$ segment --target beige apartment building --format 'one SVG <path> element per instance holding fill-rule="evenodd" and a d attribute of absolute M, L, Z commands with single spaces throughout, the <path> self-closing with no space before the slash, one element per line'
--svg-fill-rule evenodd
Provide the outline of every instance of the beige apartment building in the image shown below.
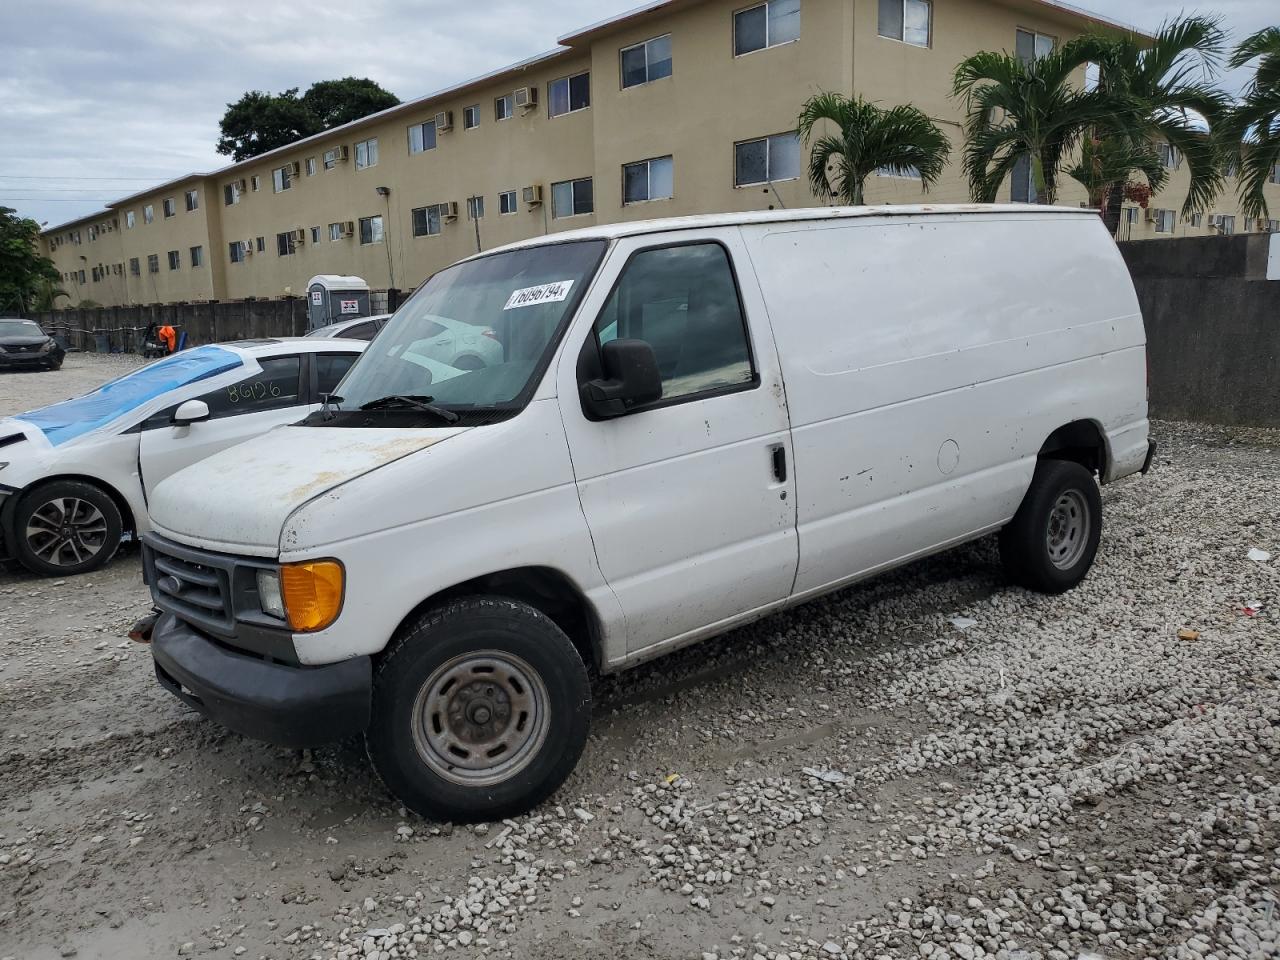
<path fill-rule="evenodd" d="M 212 173 L 189 175 L 112 203 L 106 211 L 46 230 L 42 238 L 72 297 L 109 305 L 302 295 L 309 277 L 325 273 L 360 275 L 374 288 L 412 289 L 441 267 L 480 250 L 546 233 L 619 220 L 814 205 L 795 128 L 801 103 L 818 90 L 856 93 L 885 104 L 915 103 L 951 132 L 955 151 L 947 175 L 926 194 L 911 177 L 880 176 L 868 188 L 869 203 L 962 202 L 969 198 L 960 163 L 962 109 L 949 94 L 955 64 L 977 50 L 1006 50 L 1029 55 L 1111 22 L 1054 0 L 663 0 L 567 35 L 554 51 Z M 1122 233 L 1132 238 L 1280 230 L 1280 222 L 1253 223 L 1238 215 L 1232 181 L 1213 212 L 1189 221 L 1178 216 L 1188 181 L 1184 163 L 1170 152 L 1171 183 L 1145 210 L 1127 208 Z M 1015 175 L 1006 186 L 1006 200 L 1029 201 L 1027 177 Z M 1059 203 L 1084 204 L 1084 190 L 1070 180 L 1061 185 Z M 1270 202 L 1280 218 L 1280 169 Z"/>

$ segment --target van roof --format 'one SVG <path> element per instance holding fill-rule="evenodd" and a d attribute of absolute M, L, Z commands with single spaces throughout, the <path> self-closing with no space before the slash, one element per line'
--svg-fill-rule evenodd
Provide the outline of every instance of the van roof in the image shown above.
<path fill-rule="evenodd" d="M 663 232 L 737 226 L 794 222 L 811 222 L 878 217 L 945 217 L 998 214 L 1013 216 L 1083 216 L 1098 217 L 1098 211 L 1087 208 L 1025 204 L 894 204 L 875 206 L 836 206 L 701 215 L 605 224 L 548 234 L 497 247 L 476 256 L 484 256 L 495 252 L 574 240 L 593 239 L 609 239 Z"/>

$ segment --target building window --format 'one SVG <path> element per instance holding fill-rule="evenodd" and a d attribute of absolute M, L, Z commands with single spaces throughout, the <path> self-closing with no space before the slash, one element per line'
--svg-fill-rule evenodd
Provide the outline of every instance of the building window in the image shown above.
<path fill-rule="evenodd" d="M 875 172 L 877 177 L 914 180 L 920 180 L 922 179 L 919 169 L 913 166 L 895 167 L 886 167 L 878 167 Z"/>
<path fill-rule="evenodd" d="M 1203 221 L 1203 212 L 1196 212 L 1191 215 L 1190 221 L 1192 226 L 1196 228 L 1202 227 Z"/>
<path fill-rule="evenodd" d="M 417 154 L 437 147 L 437 128 L 434 120 L 410 126 L 408 132 L 409 154 Z M 357 152 L 357 163 L 359 164 L 359 152 Z"/>
<path fill-rule="evenodd" d="M 1219 220 L 1219 224 L 1220 230 L 1223 235 L 1234 235 L 1235 231 L 1235 217 L 1223 215 Z"/>
<path fill-rule="evenodd" d="M 464 129 L 473 129 L 479 126 L 480 122 L 480 109 L 479 105 L 473 105 L 464 108 L 463 113 L 463 125 Z"/>
<path fill-rule="evenodd" d="M 1013 203 L 1036 203 L 1038 197 L 1033 181 L 1030 156 L 1025 154 L 1016 161 L 1011 174 L 1011 197 Z"/>
<path fill-rule="evenodd" d="M 317 162 L 315 157 L 308 157 L 305 161 L 305 172 L 308 177 L 316 175 L 317 170 Z"/>
<path fill-rule="evenodd" d="M 500 215 L 506 215 L 518 213 L 518 208 L 517 191 L 512 190 L 499 193 L 499 205 Z"/>
<path fill-rule="evenodd" d="M 250 180 L 251 190 L 253 192 L 258 192 L 260 188 L 260 181 L 259 176 L 253 175 Z"/>
<path fill-rule="evenodd" d="M 1280 233 L 1280 219 L 1268 219 L 1266 222 L 1266 232 L 1271 234 Z"/>
<path fill-rule="evenodd" d="M 1155 211 L 1155 218 L 1156 232 L 1162 234 L 1170 234 L 1174 233 L 1175 227 L 1175 211 L 1162 209 Z"/>
<path fill-rule="evenodd" d="M 357 170 L 365 169 L 376 165 L 378 161 L 378 142 L 376 137 L 356 143 L 356 155 L 355 166 Z"/>
<path fill-rule="evenodd" d="M 147 256 L 148 266 L 148 272 L 151 274 L 157 274 L 159 271 L 159 259 L 158 254 L 152 254 Z"/>
<path fill-rule="evenodd" d="M 174 217 L 176 214 L 176 204 L 174 198 L 165 198 L 162 203 L 163 214 L 166 219 Z"/>
<path fill-rule="evenodd" d="M 1052 36 L 1019 28 L 1016 32 L 1015 44 L 1016 48 L 1016 55 L 1023 64 L 1029 64 L 1052 53 L 1055 49 L 1057 44 L 1057 39 Z"/>
<path fill-rule="evenodd" d="M 800 0 L 768 0 L 768 2 L 734 13 L 734 54 L 738 56 L 797 40 L 800 35 Z"/>
<path fill-rule="evenodd" d="M 289 190 L 292 184 L 288 166 L 275 169 L 272 172 L 273 188 L 273 192 L 277 194 Z"/>
<path fill-rule="evenodd" d="M 133 257 L 135 258 L 130 258 L 129 265 L 129 271 L 132 276 L 136 277 L 140 277 L 140 263 L 139 258 Z"/>
<path fill-rule="evenodd" d="M 550 82 L 548 86 L 548 104 L 550 117 L 556 117 L 588 108 L 590 104 L 590 72 L 586 72 L 569 77 L 563 78 Z"/>
<path fill-rule="evenodd" d="M 1244 223 L 1244 233 L 1254 233 L 1257 222 L 1254 217 L 1246 217 Z"/>
<path fill-rule="evenodd" d="M 256 238 L 255 245 L 257 252 L 263 252 L 265 249 L 265 237 L 261 236 Z"/>
<path fill-rule="evenodd" d="M 1168 169 L 1177 169 L 1180 164 L 1181 160 L 1178 150 L 1171 144 L 1164 142 L 1156 145 L 1156 151 L 1162 165 Z"/>
<path fill-rule="evenodd" d="M 1272 168 L 1269 178 L 1269 182 L 1273 184 L 1280 184 L 1280 162 L 1277 162 Z"/>
<path fill-rule="evenodd" d="M 167 257 L 169 270 L 176 270 L 180 268 L 180 254 L 178 250 L 168 251 Z"/>
<path fill-rule="evenodd" d="M 1126 208 L 1123 210 L 1125 222 L 1131 225 L 1138 223 L 1139 219 L 1140 208 L 1135 206 Z"/>
<path fill-rule="evenodd" d="M 135 227 L 136 223 L 136 217 L 134 211 L 131 210 L 126 212 L 126 228 L 131 229 Z"/>
<path fill-rule="evenodd" d="M 314 226 L 310 228 L 311 243 L 314 245 L 319 243 L 321 232 L 319 226 Z"/>
<path fill-rule="evenodd" d="M 359 219 L 360 243 L 363 245 L 383 242 L 383 217 L 379 215 Z"/>
<path fill-rule="evenodd" d="M 239 263 L 243 261 L 244 257 L 244 245 L 239 241 L 234 241 L 229 243 L 229 258 L 232 263 Z"/>
<path fill-rule="evenodd" d="M 186 211 L 193 212 L 199 209 L 199 195 L 197 190 L 188 190 L 185 194 Z"/>
<path fill-rule="evenodd" d="M 98 228 L 95 224 L 88 227 L 88 238 L 90 242 L 96 240 L 98 235 Z"/>
<path fill-rule="evenodd" d="M 413 236 L 416 237 L 440 235 L 444 216 L 448 212 L 444 204 L 436 204 L 424 207 L 416 208 L 411 211 Z"/>
<path fill-rule="evenodd" d="M 801 161 L 801 146 L 796 133 L 786 133 L 735 144 L 735 183 L 737 187 L 799 178 Z"/>
<path fill-rule="evenodd" d="M 154 212 L 153 205 L 148 204 L 143 207 L 143 218 L 145 224 L 152 224 L 154 220 Z M 77 236 L 77 243 L 81 242 Z"/>
<path fill-rule="evenodd" d="M 931 22 L 932 4 L 927 0 L 879 0 L 879 36 L 922 47 L 929 47 L 931 43 Z"/>
<path fill-rule="evenodd" d="M 469 220 L 476 220 L 483 219 L 485 214 L 485 201 L 483 196 L 474 196 L 467 199 L 467 215 Z"/>
<path fill-rule="evenodd" d="M 625 48 L 620 52 L 621 68 L 621 85 L 623 89 L 648 83 L 672 75 L 672 59 L 671 34 Z"/>
<path fill-rule="evenodd" d="M 233 205 L 239 203 L 240 199 L 240 181 L 236 181 L 224 185 L 224 205 Z"/>
<path fill-rule="evenodd" d="M 344 224 L 340 222 L 334 222 L 329 224 L 329 238 L 331 242 L 335 241 L 339 241 L 345 238 L 346 232 Z"/>
<path fill-rule="evenodd" d="M 656 200 L 670 199 L 673 195 L 673 157 L 668 156 L 623 165 L 623 203 L 628 204 Z"/>
<path fill-rule="evenodd" d="M 499 121 L 510 119 L 513 115 L 513 95 L 510 94 L 495 98 L 495 120 Z"/>
<path fill-rule="evenodd" d="M 593 181 L 590 177 L 581 179 L 552 183 L 553 217 L 558 219 L 594 213 Z"/>
<path fill-rule="evenodd" d="M 277 233 L 277 251 L 279 256 L 289 256 L 296 253 L 296 242 L 292 231 Z"/>
<path fill-rule="evenodd" d="M 203 247 L 198 245 L 190 247 L 189 251 L 191 267 L 195 268 L 203 266 Z"/>

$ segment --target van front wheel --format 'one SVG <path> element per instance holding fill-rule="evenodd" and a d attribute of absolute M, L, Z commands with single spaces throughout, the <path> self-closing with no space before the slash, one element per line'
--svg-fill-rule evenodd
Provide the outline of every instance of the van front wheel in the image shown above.
<path fill-rule="evenodd" d="M 590 723 L 591 693 L 586 667 L 569 639 L 548 617 L 527 604 L 496 597 L 475 597 L 452 601 L 428 612 L 396 639 L 375 670 L 372 721 L 366 736 L 367 754 L 387 788 L 409 808 L 426 817 L 457 822 L 495 820 L 525 812 L 555 791 L 571 773 L 585 747 Z"/>
<path fill-rule="evenodd" d="M 1028 492 L 1014 518 L 1000 533 L 999 542 L 1002 562 L 1007 575 L 1022 587 L 1050 594 L 1060 594 L 1077 586 L 1085 577 L 1093 564 L 1099 544 L 1102 525 L 1102 506 L 1098 486 L 1091 472 L 1075 462 L 1045 459 L 1038 463 Z"/>

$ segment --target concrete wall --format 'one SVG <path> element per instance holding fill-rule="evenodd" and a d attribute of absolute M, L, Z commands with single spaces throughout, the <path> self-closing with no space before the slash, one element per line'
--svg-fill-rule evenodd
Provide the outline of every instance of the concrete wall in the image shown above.
<path fill-rule="evenodd" d="M 1280 282 L 1265 280 L 1269 246 L 1280 237 L 1246 236 L 1132 242 L 1119 245 L 1132 273 L 1147 327 L 1152 416 L 1164 419 L 1181 419 L 1232 425 L 1280 427 Z"/>

